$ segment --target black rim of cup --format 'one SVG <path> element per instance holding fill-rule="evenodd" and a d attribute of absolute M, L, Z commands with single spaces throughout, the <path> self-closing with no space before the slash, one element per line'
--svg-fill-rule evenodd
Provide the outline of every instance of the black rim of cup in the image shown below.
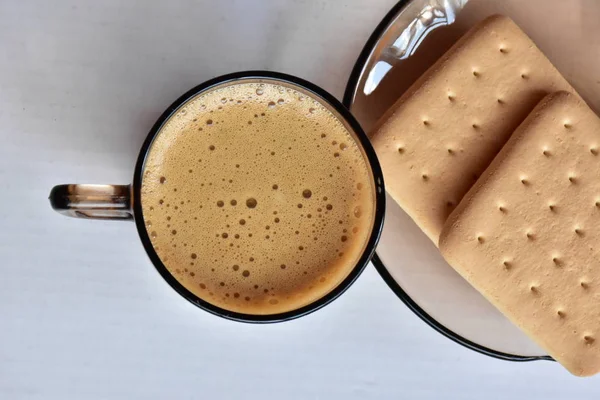
<path fill-rule="evenodd" d="M 159 273 L 173 289 L 186 299 L 198 307 L 215 315 L 235 321 L 253 323 L 270 323 L 287 321 L 304 316 L 317 310 L 332 302 L 347 290 L 361 274 L 373 255 L 382 230 L 385 211 L 385 192 L 382 172 L 376 155 L 366 135 L 354 117 L 337 99 L 319 87 L 305 80 L 286 74 L 260 70 L 239 72 L 216 77 L 193 88 L 176 100 L 159 118 L 150 131 L 144 142 L 137 160 L 133 182 L 133 213 L 139 235 L 147 254 Z M 263 79 L 291 84 L 301 88 L 330 106 L 341 116 L 353 131 L 356 139 L 364 151 L 372 173 L 375 192 L 375 214 L 372 230 L 362 255 L 347 277 L 328 293 L 316 301 L 297 309 L 281 313 L 260 315 L 235 312 L 218 307 L 196 296 L 182 285 L 166 268 L 152 246 L 144 221 L 141 203 L 141 186 L 145 161 L 151 144 L 165 122 L 183 105 L 193 97 L 218 85 L 230 82 L 246 80 L 247 79 Z"/>

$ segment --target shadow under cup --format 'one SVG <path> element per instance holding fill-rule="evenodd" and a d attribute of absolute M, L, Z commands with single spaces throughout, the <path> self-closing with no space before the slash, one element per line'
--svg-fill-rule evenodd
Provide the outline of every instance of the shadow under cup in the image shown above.
<path fill-rule="evenodd" d="M 382 173 L 374 151 L 366 135 L 356 120 L 340 102 L 322 89 L 304 80 L 288 75 L 264 71 L 249 71 L 226 75 L 212 79 L 194 88 L 179 98 L 162 114 L 149 133 L 141 149 L 135 169 L 132 185 L 84 185 L 78 184 L 60 185 L 53 188 L 50 195 L 51 206 L 57 211 L 68 216 L 91 219 L 134 220 L 142 243 L 151 260 L 162 277 L 182 296 L 197 306 L 213 314 L 236 321 L 262 323 L 286 321 L 308 314 L 326 305 L 341 295 L 358 277 L 372 257 L 382 229 L 385 210 L 385 193 Z M 166 267 L 154 248 L 144 221 L 142 202 L 142 182 L 149 152 L 155 139 L 169 120 L 191 100 L 198 96 L 220 88 L 239 83 L 261 83 L 278 85 L 298 92 L 319 103 L 339 121 L 350 134 L 361 153 L 368 170 L 368 178 L 371 182 L 373 205 L 373 215 L 370 230 L 359 257 L 353 265 L 349 265 L 345 277 L 321 297 L 298 308 L 273 314 L 254 314 L 227 310 L 199 297 L 186 288 Z"/>

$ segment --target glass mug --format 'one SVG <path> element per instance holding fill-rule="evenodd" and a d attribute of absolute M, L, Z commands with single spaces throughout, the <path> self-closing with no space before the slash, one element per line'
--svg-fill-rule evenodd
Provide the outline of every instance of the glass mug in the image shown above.
<path fill-rule="evenodd" d="M 162 114 L 149 133 L 143 144 L 136 163 L 132 185 L 109 185 L 69 184 L 54 186 L 49 197 L 52 208 L 63 215 L 80 218 L 112 220 L 134 220 L 142 243 L 150 259 L 161 276 L 182 296 L 195 305 L 213 314 L 236 321 L 260 323 L 279 322 L 294 319 L 308 314 L 328 304 L 341 295 L 360 275 L 372 257 L 382 229 L 385 210 L 385 193 L 381 169 L 374 151 L 366 135 L 356 120 L 344 106 L 330 94 L 310 82 L 285 74 L 263 71 L 249 71 L 225 75 L 208 81 L 192 89 L 179 98 Z M 368 179 L 371 184 L 373 217 L 369 232 L 361 252 L 353 265 L 347 267 L 347 275 L 325 294 L 297 308 L 275 313 L 259 313 L 232 311 L 200 297 L 184 286 L 165 265 L 152 243 L 145 219 L 142 204 L 142 186 L 148 155 L 155 140 L 167 122 L 195 98 L 217 89 L 245 82 L 272 84 L 291 89 L 319 103 L 337 119 L 350 134 L 361 154 L 368 171 Z"/>

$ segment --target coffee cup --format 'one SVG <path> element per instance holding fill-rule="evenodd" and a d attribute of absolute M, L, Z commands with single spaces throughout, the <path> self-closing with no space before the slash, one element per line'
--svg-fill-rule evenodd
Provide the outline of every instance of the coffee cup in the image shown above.
<path fill-rule="evenodd" d="M 50 195 L 51 206 L 60 213 L 78 218 L 134 221 L 144 248 L 160 275 L 182 296 L 197 306 L 216 315 L 238 321 L 264 323 L 290 320 L 317 310 L 337 298 L 356 280 L 371 258 L 382 230 L 385 207 L 385 193 L 382 173 L 374 151 L 359 124 L 341 103 L 322 89 L 304 80 L 284 74 L 264 71 L 250 71 L 226 75 L 207 81 L 184 94 L 162 114 L 149 133 L 140 151 L 131 185 L 103 185 L 71 184 L 54 186 Z"/>

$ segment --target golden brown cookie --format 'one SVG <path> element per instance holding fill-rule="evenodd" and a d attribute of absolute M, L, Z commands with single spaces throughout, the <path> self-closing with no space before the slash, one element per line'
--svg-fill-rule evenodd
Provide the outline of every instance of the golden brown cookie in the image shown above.
<path fill-rule="evenodd" d="M 435 243 L 447 217 L 498 152 L 514 130 L 545 95 L 560 90 L 574 90 L 529 38 L 509 18 L 502 16 L 491 16 L 472 29 L 417 81 L 379 121 L 373 133 L 373 144 L 382 166 L 388 192 Z"/>
<path fill-rule="evenodd" d="M 591 375 L 600 371 L 600 119 L 576 96 L 563 91 L 545 97 L 517 130 L 482 176 L 466 195 L 448 219 L 440 236 L 439 247 L 446 260 L 481 293 L 552 356 L 575 375 Z"/>

